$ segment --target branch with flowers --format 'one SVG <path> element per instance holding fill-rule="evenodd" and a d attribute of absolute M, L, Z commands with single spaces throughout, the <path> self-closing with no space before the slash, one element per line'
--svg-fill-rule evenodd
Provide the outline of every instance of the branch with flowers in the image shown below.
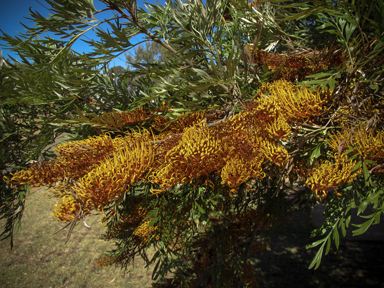
<path fill-rule="evenodd" d="M 100 108 L 75 106 L 77 114 L 54 122 L 58 126 L 81 126 L 89 133 L 80 135 L 78 140 L 59 144 L 56 150 L 59 156 L 49 161 L 40 161 L 3 179 L 14 190 L 26 186 L 49 186 L 51 197 L 59 198 L 52 213 L 55 220 L 69 224 L 68 240 L 76 224 L 91 213 L 103 214 L 102 224 L 108 227 L 104 239 L 116 241 L 117 248 L 107 256 L 99 259 L 96 264 L 101 267 L 118 264 L 125 267 L 138 255 L 149 265 L 156 262 L 152 278 L 166 283 L 153 283 L 154 287 L 231 287 L 237 285 L 254 288 L 257 284 L 250 259 L 267 247 L 267 232 L 272 226 L 287 222 L 291 212 L 321 203 L 325 205 L 327 216 L 323 226 L 313 232 L 313 236 L 322 238 L 315 241 L 307 247 L 321 246 L 310 266 L 317 268 L 333 242 L 339 247 L 339 229 L 344 237 L 350 224 L 352 209 L 358 206 L 357 214 L 361 214 L 372 203 L 372 214 L 353 233 L 360 234 L 379 221 L 384 206 L 383 179 L 384 148 L 383 129 L 383 29 L 377 20 L 384 8 L 380 1 L 373 1 L 357 11 L 361 17 L 353 17 L 350 2 L 322 0 L 285 5 L 280 1 L 254 1 L 251 5 L 237 1 L 175 1 L 160 5 L 148 5 L 148 12 L 137 6 L 135 1 L 102 1 L 106 8 L 98 11 L 91 1 L 78 1 L 76 5 L 52 2 L 56 15 L 48 22 L 36 16 L 37 27 L 47 27 L 68 36 L 70 40 L 61 42 L 56 54 L 37 55 L 43 64 L 27 65 L 43 73 L 48 66 L 56 78 L 54 85 L 41 81 L 50 77 L 28 78 L 27 67 L 9 72 L 10 79 L 19 73 L 46 97 L 72 95 L 77 98 L 92 95 Z M 144 41 L 155 41 L 176 56 L 165 63 L 129 63 L 134 70 L 124 72 L 116 80 L 105 68 L 112 59 L 135 47 L 130 40 L 138 34 L 146 35 Z M 82 55 L 66 52 L 77 39 L 91 28 L 95 30 L 97 40 L 83 40 L 94 47 L 95 51 Z M 18 82 L 6 95 L 21 91 L 30 97 L 36 95 Z M 45 43 L 25 41 L 14 49 L 31 49 Z M 112 9 L 116 14 L 109 20 L 97 21 L 96 16 Z M 107 33 L 98 27 L 107 22 L 111 30 Z M 157 251 L 149 260 L 146 251 L 152 247 Z M 172 270 L 173 280 L 163 278 Z M 67 69 L 62 76 L 60 60 Z M 38 33 L 40 28 L 31 28 L 29 33 Z"/>
<path fill-rule="evenodd" d="M 53 196 L 60 198 L 53 212 L 54 218 L 63 222 L 78 221 L 93 211 L 111 215 L 103 218 L 110 230 L 119 233 L 117 227 L 129 225 L 129 237 L 135 240 L 136 245 L 147 246 L 165 243 L 169 250 L 195 248 L 202 234 L 198 234 L 187 216 L 198 211 L 204 216 L 210 232 L 216 224 L 212 220 L 214 214 L 222 214 L 223 222 L 232 223 L 232 219 L 226 215 L 230 210 L 222 205 L 232 206 L 240 194 L 260 193 L 255 183 L 262 183 L 264 178 L 277 179 L 283 176 L 293 184 L 301 176 L 307 187 L 313 191 L 315 197 L 325 200 L 333 190 L 336 197 L 345 196 L 339 187 L 344 187 L 363 174 L 363 167 L 368 163 L 369 170 L 384 162 L 382 153 L 384 146 L 382 133 L 367 132 L 360 126 L 353 134 L 328 133 L 327 161 L 315 160 L 308 168 L 296 161 L 298 154 L 288 152 L 295 148 L 300 139 L 306 139 L 313 132 L 305 129 L 313 118 L 323 115 L 329 109 L 330 91 L 312 91 L 283 80 L 262 84 L 255 100 L 245 102 L 243 111 L 224 121 L 216 121 L 216 125 L 209 126 L 206 120 L 221 114 L 215 111 L 195 112 L 184 116 L 168 125 L 165 117 L 155 116 L 148 129 L 144 127 L 113 139 L 107 133 L 84 140 L 59 145 L 56 151 L 60 154 L 54 161 L 35 164 L 27 170 L 18 172 L 5 181 L 16 188 L 22 185 L 50 185 Z M 134 217 L 128 217 L 116 223 L 107 219 L 118 215 L 119 206 L 129 197 L 136 204 L 131 208 L 125 207 L 124 213 L 139 213 Z M 148 122 L 143 116 L 138 122 L 135 114 L 145 112 L 141 109 L 130 113 L 120 113 L 120 123 Z M 189 244 L 179 236 L 175 242 L 166 240 L 179 234 L 187 228 L 195 237 Z M 200 195 L 192 198 L 176 193 L 180 185 L 194 187 L 188 194 Z M 209 195 L 202 197 L 200 193 L 213 190 L 220 195 L 221 205 Z M 134 188 L 139 183 L 145 186 L 150 194 L 145 196 L 136 192 Z M 238 215 L 245 217 L 261 211 L 247 208 Z M 154 202 L 168 201 L 166 217 L 159 213 L 165 209 Z M 365 162 L 354 160 L 357 156 L 362 157 Z M 380 168 L 375 168 L 372 173 L 381 173 Z M 177 218 L 168 223 L 172 214 Z M 245 233 L 249 224 L 241 228 Z M 139 206 L 142 212 L 134 212 Z M 312 153 L 313 159 L 319 156 Z M 273 168 L 275 175 L 269 173 Z"/>

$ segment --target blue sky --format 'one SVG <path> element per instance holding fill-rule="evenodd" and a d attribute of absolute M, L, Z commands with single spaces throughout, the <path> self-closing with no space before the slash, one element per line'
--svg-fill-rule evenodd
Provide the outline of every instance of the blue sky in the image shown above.
<path fill-rule="evenodd" d="M 51 7 L 43 0 L 39 0 L 39 3 L 35 0 L 19 0 L 9 1 L 2 1 L 0 12 L 0 29 L 7 34 L 13 36 L 17 35 L 20 32 L 25 32 L 25 28 L 18 22 L 21 22 L 30 28 L 34 23 L 23 17 L 29 17 L 29 6 L 34 11 L 40 12 L 39 13 L 47 18 L 49 11 L 40 4 L 42 4 L 47 8 Z M 86 43 L 78 41 L 73 45 L 73 49 L 78 52 L 86 52 L 91 50 Z M 9 50 L 4 47 L 5 43 L 0 40 L 0 48 L 5 58 L 9 56 L 19 60 L 18 55 Z M 125 56 L 123 55 L 111 62 L 110 68 L 118 65 L 126 67 L 125 60 Z M 101 20 L 104 18 L 108 18 L 112 16 L 112 12 L 108 11 L 96 16 L 97 19 Z M 106 5 L 98 0 L 94 0 L 95 9 L 102 9 L 106 7 Z M 141 36 L 137 36 L 130 42 L 134 44 L 141 40 Z M 137 0 L 137 5 L 144 8 L 143 0 Z M 155 4 L 155 0 L 147 0 L 144 2 Z M 166 0 L 158 0 L 157 2 L 163 5 Z M 85 34 L 89 37 L 92 33 L 90 34 Z M 103 27 L 109 27 L 107 25 Z"/>

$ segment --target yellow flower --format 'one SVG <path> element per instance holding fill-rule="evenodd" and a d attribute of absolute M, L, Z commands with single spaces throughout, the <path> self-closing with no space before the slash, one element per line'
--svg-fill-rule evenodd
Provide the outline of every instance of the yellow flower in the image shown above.
<path fill-rule="evenodd" d="M 270 93 L 269 97 L 267 101 L 275 104 L 278 107 L 273 109 L 274 111 L 280 109 L 284 116 L 291 119 L 291 121 L 296 121 L 299 119 L 304 119 L 314 116 L 318 116 L 326 112 L 322 106 L 328 102 L 330 95 L 330 91 L 324 91 L 318 90 L 315 92 L 304 87 L 299 87 L 290 82 L 283 80 L 279 80 L 271 83 L 263 83 L 259 90 L 259 92 L 266 90 Z"/>
<path fill-rule="evenodd" d="M 87 139 L 74 142 L 68 142 L 63 144 L 59 144 L 57 149 L 53 149 L 60 154 L 55 160 L 34 163 L 29 169 L 20 171 L 14 174 L 11 179 L 6 178 L 5 180 L 12 185 L 23 183 L 33 186 L 41 186 L 50 185 L 59 181 L 63 182 L 65 178 L 77 180 L 87 174 L 93 167 L 101 162 L 106 155 L 121 146 L 121 138 L 112 139 L 108 134 L 96 137 L 91 137 Z"/>
<path fill-rule="evenodd" d="M 352 171 L 356 164 L 356 161 L 352 161 L 348 162 L 348 158 L 347 155 L 335 155 L 335 164 L 328 161 L 320 165 L 313 173 L 313 175 L 306 180 L 306 184 L 315 194 L 317 198 L 323 199 L 327 197 L 329 189 L 338 187 L 346 183 L 349 183 L 360 174 L 363 172 L 361 168 L 352 173 Z M 338 196 L 342 195 L 336 191 Z"/>
<path fill-rule="evenodd" d="M 150 228 L 149 223 L 152 221 L 150 220 L 145 220 L 147 221 L 143 221 L 136 229 L 133 233 L 134 235 L 138 236 L 143 239 L 141 243 L 143 246 L 147 243 L 150 238 L 150 234 L 159 229 L 157 228 L 159 227 L 151 226 Z M 157 234 L 156 236 L 154 235 L 158 241 L 159 237 Z"/>
<path fill-rule="evenodd" d="M 54 220 L 64 222 L 68 222 L 72 220 L 78 212 L 80 210 L 80 206 L 76 200 L 74 199 L 72 195 L 67 195 L 62 198 L 62 199 L 57 201 L 55 208 L 54 206 L 54 211 L 52 212 Z M 89 209 L 83 207 L 83 211 L 85 215 L 90 214 Z M 55 218 L 56 216 L 57 220 Z"/>
<path fill-rule="evenodd" d="M 106 205 L 112 200 L 121 198 L 126 190 L 143 176 L 145 172 L 150 170 L 154 159 L 154 148 L 150 141 L 140 142 L 139 141 L 133 142 L 126 141 L 124 146 L 117 151 L 113 151 L 112 160 L 108 154 L 103 162 L 78 181 L 77 185 L 72 186 L 72 189 L 78 193 L 76 194 L 86 202 L 90 201 L 93 205 L 92 209 L 102 210 L 104 205 Z"/>
<path fill-rule="evenodd" d="M 255 177 L 261 178 L 265 177 L 265 173 L 262 171 L 261 166 L 263 162 L 263 158 L 256 157 L 251 159 L 246 159 L 243 157 L 237 156 L 230 157 L 226 164 L 223 168 L 221 172 L 222 184 L 226 184 L 228 187 L 232 188 L 231 193 L 235 193 L 237 188 L 243 183 L 247 182 L 251 178 L 257 178 Z"/>
<path fill-rule="evenodd" d="M 280 116 L 275 119 L 275 120 L 270 122 L 270 123 L 263 125 L 261 125 L 262 129 L 275 139 L 278 140 L 286 141 L 287 138 L 291 132 L 291 130 L 290 126 L 286 120 L 286 118 Z"/>
<path fill-rule="evenodd" d="M 289 156 L 288 152 L 284 147 L 280 145 L 275 141 L 271 140 L 267 138 L 260 137 L 260 141 L 257 149 L 264 157 L 268 159 L 273 163 L 281 167 L 281 166 L 285 165 L 288 160 L 289 160 Z"/>
<path fill-rule="evenodd" d="M 177 184 L 189 182 L 194 178 L 200 177 L 202 175 L 207 175 L 212 172 L 221 169 L 225 164 L 223 157 L 223 150 L 222 141 L 213 135 L 204 122 L 186 129 L 178 143 L 175 147 L 168 151 L 165 157 L 165 162 L 154 168 L 150 177 L 149 176 L 151 182 L 161 185 L 162 189 L 155 192 L 161 192 Z"/>
<path fill-rule="evenodd" d="M 350 152 L 349 155 L 359 154 L 365 159 L 375 161 L 375 166 L 384 163 L 384 147 L 383 132 L 378 132 L 376 133 L 374 129 L 366 130 L 363 125 L 359 125 L 353 129 L 348 127 L 344 127 L 343 131 L 335 133 L 330 135 L 330 139 L 328 142 L 329 145 L 335 153 L 341 152 L 342 153 L 346 151 L 351 147 L 355 147 L 354 151 Z M 375 169 L 373 173 L 380 173 L 384 172 L 384 169 Z M 373 166 L 369 165 L 371 167 Z"/>
<path fill-rule="evenodd" d="M 260 99 L 256 100 L 256 108 L 252 110 L 251 109 L 252 117 L 255 117 L 254 118 L 268 122 L 276 119 L 282 111 L 281 110 L 281 105 L 275 97 L 268 96 Z"/>
<path fill-rule="evenodd" d="M 151 129 L 157 131 L 161 131 L 163 135 L 165 133 L 169 135 L 170 131 L 173 134 L 183 132 L 187 128 L 191 127 L 202 121 L 206 116 L 206 111 L 197 111 L 195 112 L 191 112 L 185 115 L 170 123 L 168 123 L 169 119 L 162 115 L 155 115 L 151 117 L 153 121 Z"/>

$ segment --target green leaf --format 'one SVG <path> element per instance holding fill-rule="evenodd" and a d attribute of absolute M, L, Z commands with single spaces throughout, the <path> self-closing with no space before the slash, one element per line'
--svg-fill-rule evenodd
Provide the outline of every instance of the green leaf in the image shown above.
<path fill-rule="evenodd" d="M 324 239 L 320 239 L 320 240 L 314 242 L 310 244 L 306 245 L 306 249 L 312 248 L 317 246 L 324 242 L 325 241 Z"/>
<path fill-rule="evenodd" d="M 367 183 L 368 180 L 370 175 L 369 174 L 368 168 L 367 167 L 364 161 L 362 164 L 363 168 L 363 172 L 364 178 Z"/>
<path fill-rule="evenodd" d="M 343 221 L 340 222 L 340 226 L 342 233 L 343 237 L 345 237 L 347 232 L 346 231 L 345 222 Z"/>
<path fill-rule="evenodd" d="M 304 78 L 313 78 L 317 79 L 318 78 L 322 78 L 327 77 L 333 75 L 334 71 L 332 70 L 330 70 L 326 72 L 321 72 L 309 75 Z"/>
<path fill-rule="evenodd" d="M 347 160 L 351 161 L 354 160 L 361 155 L 357 154 L 359 153 L 355 154 Z"/>
<path fill-rule="evenodd" d="M 369 219 L 373 218 L 375 214 L 372 214 L 368 215 L 360 215 L 360 218 Z"/>
<path fill-rule="evenodd" d="M 335 229 L 333 231 L 333 239 L 335 243 L 336 248 L 338 249 L 340 241 L 339 236 L 338 230 L 336 226 Z"/>
<path fill-rule="evenodd" d="M 147 225 L 152 226 L 156 226 L 154 225 L 158 222 L 159 218 L 157 217 L 155 218 L 151 219 L 153 220 Z"/>
<path fill-rule="evenodd" d="M 310 269 L 315 266 L 315 271 L 319 266 L 321 262 L 322 256 L 322 255 L 324 248 L 326 242 L 325 241 L 326 237 L 325 239 L 322 239 L 323 243 L 322 245 L 316 254 L 314 258 L 308 268 L 309 269 Z M 315 265 L 316 263 L 316 267 Z"/>
<path fill-rule="evenodd" d="M 349 148 L 346 152 L 343 153 L 347 155 L 352 152 L 356 150 L 356 148 L 352 146 L 350 147 Z"/>
<path fill-rule="evenodd" d="M 285 18 L 279 20 L 286 21 L 298 20 L 303 19 L 308 17 L 311 15 L 324 9 L 324 6 L 316 6 L 305 10 L 302 12 L 293 14 L 293 15 L 285 17 Z"/>
<path fill-rule="evenodd" d="M 358 161 L 351 171 L 352 172 L 356 171 L 357 170 L 361 167 L 362 163 L 361 159 L 360 161 Z"/>
<path fill-rule="evenodd" d="M 353 236 L 357 236 L 362 234 L 366 232 L 366 231 L 372 224 L 375 219 L 376 218 L 371 218 L 371 219 L 361 224 L 353 224 L 354 226 L 359 227 L 360 227 L 359 229 L 352 231 Z"/>
<path fill-rule="evenodd" d="M 349 214 L 346 219 L 346 227 L 348 228 L 349 225 L 351 220 L 351 214 Z"/>
<path fill-rule="evenodd" d="M 195 204 L 197 206 L 198 210 L 201 214 L 205 214 L 206 212 L 196 201 Z"/>
<path fill-rule="evenodd" d="M 322 143 L 316 146 L 316 147 L 311 154 L 309 160 L 310 158 L 310 165 L 312 165 L 313 161 L 314 158 L 318 158 L 321 154 L 321 149 Z"/>
<path fill-rule="evenodd" d="M 367 164 L 372 165 L 377 163 L 377 161 L 370 160 L 368 159 L 364 159 L 364 162 Z"/>
<path fill-rule="evenodd" d="M 201 92 L 206 90 L 213 85 L 215 84 L 213 83 L 207 83 L 209 84 L 204 84 L 197 86 L 196 86 L 192 88 L 194 92 Z"/>
<path fill-rule="evenodd" d="M 326 242 L 325 256 L 326 255 L 329 253 L 329 252 L 331 244 L 331 239 L 329 236 Z"/>
<path fill-rule="evenodd" d="M 80 117 L 81 121 L 84 122 L 89 122 L 89 119 L 85 117 L 85 116 L 82 112 L 77 105 L 75 105 L 76 109 L 77 112 Z"/>
<path fill-rule="evenodd" d="M 366 201 L 361 202 L 358 208 L 357 215 L 361 215 L 359 214 L 364 213 L 365 210 L 370 202 L 371 201 L 364 200 Z"/>

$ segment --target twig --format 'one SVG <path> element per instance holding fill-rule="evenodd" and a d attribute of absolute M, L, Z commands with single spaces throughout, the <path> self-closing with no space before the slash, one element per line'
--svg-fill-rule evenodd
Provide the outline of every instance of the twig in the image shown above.
<path fill-rule="evenodd" d="M 380 164 L 376 166 L 370 170 L 369 174 L 372 174 L 373 171 L 378 168 L 382 167 L 383 164 Z"/>

